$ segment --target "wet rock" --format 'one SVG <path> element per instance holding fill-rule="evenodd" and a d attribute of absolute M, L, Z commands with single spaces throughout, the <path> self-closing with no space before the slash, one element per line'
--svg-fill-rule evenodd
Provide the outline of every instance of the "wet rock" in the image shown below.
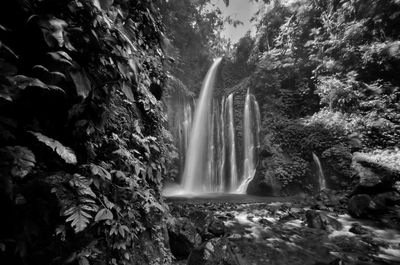
<path fill-rule="evenodd" d="M 189 219 L 185 217 L 173 219 L 169 225 L 168 233 L 169 237 L 169 243 L 172 254 L 178 259 L 187 258 L 193 248 L 201 244 L 201 238 L 196 229 L 194 225 Z"/>
<path fill-rule="evenodd" d="M 272 176 L 265 176 L 262 172 L 261 170 L 257 170 L 255 175 L 253 179 L 249 184 L 246 193 L 250 195 L 263 196 L 274 196 L 276 192 L 277 187 L 272 186 L 270 181 L 271 177 Z"/>
<path fill-rule="evenodd" d="M 226 231 L 226 227 L 223 221 L 222 221 L 218 219 L 215 219 L 211 221 L 208 227 L 208 232 L 209 232 L 214 235 L 218 237 L 224 235 Z"/>
<path fill-rule="evenodd" d="M 262 218 L 258 220 L 258 224 L 259 223 L 264 226 L 269 226 L 273 224 L 273 223 L 264 218 Z"/>
<path fill-rule="evenodd" d="M 316 210 L 329 210 L 329 208 L 320 202 L 318 202 L 318 203 L 311 206 L 311 209 Z"/>
<path fill-rule="evenodd" d="M 357 186 L 356 187 L 351 194 L 351 195 L 362 194 L 366 194 L 371 196 L 384 193 L 388 193 L 397 192 L 396 188 L 393 187 L 394 183 L 390 182 L 380 182 L 376 184 L 369 186 L 365 185 L 361 185 L 361 184 Z"/>
<path fill-rule="evenodd" d="M 368 189 L 372 194 L 383 193 L 382 189 L 391 188 L 396 181 L 400 179 L 400 169 L 396 163 L 386 163 L 384 159 L 379 160 L 375 154 L 375 156 L 369 153 L 354 153 L 353 158 L 353 168 L 357 171 L 360 178 L 360 183 L 363 187 L 361 188 L 376 186 L 375 189 Z M 362 190 L 364 191 L 358 193 L 365 193 L 369 194 L 367 190 Z"/>
<path fill-rule="evenodd" d="M 307 225 L 308 227 L 330 231 L 331 230 L 341 230 L 343 227 L 341 223 L 334 218 L 322 212 L 312 211 L 314 210 L 310 210 L 306 211 L 306 219 Z"/>
<path fill-rule="evenodd" d="M 343 225 L 337 220 L 335 218 L 328 215 L 324 215 L 323 218 L 323 219 L 327 226 L 328 230 L 341 230 L 343 227 Z"/>
<path fill-rule="evenodd" d="M 261 150 L 260 151 L 259 153 L 260 157 L 264 158 L 269 157 L 273 155 L 272 150 L 271 152 L 270 148 L 265 148 Z"/>
<path fill-rule="evenodd" d="M 246 218 L 248 220 L 252 222 L 253 222 L 253 220 L 255 216 L 252 214 L 248 214 Z"/>
<path fill-rule="evenodd" d="M 348 210 L 350 215 L 357 218 L 363 217 L 367 216 L 370 212 L 371 208 L 370 208 L 372 200 L 372 199 L 369 195 L 365 194 L 357 194 L 350 198 L 349 202 L 348 203 Z"/>
<path fill-rule="evenodd" d="M 386 193 L 381 193 L 377 195 L 373 198 L 374 203 L 376 204 L 376 207 L 382 210 L 386 209 L 386 208 L 395 206 L 400 204 L 400 197 L 398 193 L 396 192 L 384 192 Z"/>
<path fill-rule="evenodd" d="M 297 219 L 301 219 L 300 218 L 299 214 L 295 212 L 289 211 L 279 218 L 279 221 L 282 222 L 286 222 Z"/>
<path fill-rule="evenodd" d="M 234 217 L 235 216 L 231 213 L 230 212 L 226 213 L 226 215 L 229 219 L 233 219 Z"/>
<path fill-rule="evenodd" d="M 369 232 L 366 229 L 359 224 L 357 223 L 353 223 L 351 229 L 350 227 L 349 231 L 355 234 L 364 235 L 362 234 L 366 234 Z"/>
<path fill-rule="evenodd" d="M 391 211 L 381 215 L 381 216 L 378 217 L 378 222 L 379 220 L 380 224 L 388 228 L 399 230 L 400 230 L 400 212 L 399 210 L 395 211 Z"/>
<path fill-rule="evenodd" d="M 307 226 L 310 228 L 323 229 L 327 228 L 322 218 L 320 213 L 312 210 L 308 210 L 305 215 L 306 217 Z"/>
<path fill-rule="evenodd" d="M 228 239 L 224 238 L 214 238 L 210 240 L 197 247 L 191 252 L 186 265 L 213 265 L 217 264 L 230 265 L 243 265 L 247 264 L 243 259 L 237 252 L 235 247 Z"/>
<path fill-rule="evenodd" d="M 188 214 L 189 218 L 194 224 L 200 233 L 201 233 L 206 229 L 207 223 L 208 218 L 209 220 L 209 215 L 208 211 L 204 210 L 196 210 L 192 211 Z"/>

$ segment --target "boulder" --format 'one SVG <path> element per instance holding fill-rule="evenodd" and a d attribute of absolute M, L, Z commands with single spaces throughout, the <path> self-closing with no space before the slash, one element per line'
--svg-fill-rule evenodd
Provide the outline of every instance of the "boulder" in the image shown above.
<path fill-rule="evenodd" d="M 169 243 L 172 254 L 178 259 L 183 259 L 188 257 L 190 253 L 193 249 L 201 244 L 201 236 L 197 232 L 196 228 L 192 222 L 186 217 L 177 218 L 173 219 L 169 225 L 168 231 L 169 239 Z"/>
<path fill-rule="evenodd" d="M 351 232 L 355 234 L 364 235 L 362 234 L 366 234 L 369 232 L 366 229 L 359 224 L 357 223 L 353 223 L 350 229 L 348 230 Z"/>
<path fill-rule="evenodd" d="M 311 206 L 310 208 L 314 210 L 326 210 L 326 211 L 330 209 L 327 207 L 327 206 L 320 202 L 317 202 L 317 203 Z"/>
<path fill-rule="evenodd" d="M 323 219 L 327 226 L 327 230 L 337 230 L 337 231 L 342 229 L 343 227 L 342 223 L 341 223 L 333 217 L 332 217 L 328 215 L 323 215 Z"/>
<path fill-rule="evenodd" d="M 399 154 L 385 152 L 375 153 L 360 153 L 356 152 L 353 156 L 353 162 L 352 166 L 357 172 L 360 179 L 360 185 L 364 187 L 371 187 L 378 184 L 383 184 L 382 187 L 371 189 L 370 191 L 375 194 L 382 192 L 381 189 L 391 188 L 395 182 L 400 180 L 400 167 L 397 162 Z"/>
<path fill-rule="evenodd" d="M 195 211 L 191 211 L 188 215 L 190 219 L 194 224 L 200 233 L 204 232 L 206 229 L 208 221 L 210 218 L 210 214 L 208 211 L 202 210 L 193 210 Z"/>
<path fill-rule="evenodd" d="M 352 196 L 348 202 L 348 210 L 350 215 L 357 218 L 364 217 L 366 216 L 370 213 L 372 204 L 373 204 L 372 199 L 369 195 L 365 194 L 359 194 Z"/>
<path fill-rule="evenodd" d="M 384 209 L 398 205 L 400 205 L 400 197 L 398 193 L 396 192 L 386 192 L 378 194 L 372 199 L 378 208 L 383 210 Z"/>
<path fill-rule="evenodd" d="M 248 185 L 248 187 L 246 193 L 251 195 L 262 196 L 274 196 L 276 193 L 276 186 L 275 188 L 270 181 L 271 177 L 266 175 L 271 174 L 270 172 L 266 172 L 264 176 L 261 169 L 257 169 L 257 170 L 253 179 Z"/>
<path fill-rule="evenodd" d="M 271 149 L 269 148 L 264 148 L 260 150 L 259 155 L 262 158 L 270 157 L 273 156 L 273 153 Z"/>
<path fill-rule="evenodd" d="M 381 182 L 371 186 L 361 185 L 357 185 L 351 194 L 352 197 L 352 195 L 361 194 L 366 194 L 372 196 L 383 193 L 393 193 L 391 194 L 398 192 L 396 188 L 392 186 L 394 185 L 393 184 L 389 182 Z"/>
<path fill-rule="evenodd" d="M 197 247 L 191 252 L 186 265 L 214 265 L 218 264 L 229 265 L 244 265 L 249 264 L 243 260 L 243 259 L 237 252 L 235 246 L 226 238 L 214 238 L 210 240 Z"/>
<path fill-rule="evenodd" d="M 312 210 L 307 210 L 305 216 L 306 214 L 306 219 L 307 225 L 308 227 L 330 231 L 335 230 L 341 230 L 343 227 L 341 223 L 334 218 L 326 214 L 326 213 L 314 211 Z"/>
<path fill-rule="evenodd" d="M 258 223 L 264 226 L 270 226 L 274 224 L 268 220 L 264 218 L 260 218 L 262 219 L 259 219 Z"/>
<path fill-rule="evenodd" d="M 306 217 L 307 226 L 310 228 L 323 229 L 327 228 L 326 227 L 326 225 L 322 218 L 320 213 L 316 211 L 311 210 L 307 210 L 305 215 Z"/>
<path fill-rule="evenodd" d="M 224 235 L 226 232 L 226 227 L 223 221 L 220 220 L 216 218 L 213 220 L 212 220 L 208 226 L 208 232 L 216 236 L 217 237 Z"/>

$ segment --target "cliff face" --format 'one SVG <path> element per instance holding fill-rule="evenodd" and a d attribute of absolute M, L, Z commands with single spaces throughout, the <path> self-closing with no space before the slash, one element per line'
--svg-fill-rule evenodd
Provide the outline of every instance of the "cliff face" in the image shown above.
<path fill-rule="evenodd" d="M 195 108 L 195 101 L 193 92 L 190 92 L 186 86 L 178 79 L 172 76 L 171 75 L 167 82 L 163 99 L 166 112 L 167 110 L 168 129 L 171 134 L 171 138 L 174 150 L 171 164 L 169 166 L 169 180 L 175 182 L 179 182 L 184 168 L 185 158 L 185 154 L 189 141 L 190 132 Z"/>

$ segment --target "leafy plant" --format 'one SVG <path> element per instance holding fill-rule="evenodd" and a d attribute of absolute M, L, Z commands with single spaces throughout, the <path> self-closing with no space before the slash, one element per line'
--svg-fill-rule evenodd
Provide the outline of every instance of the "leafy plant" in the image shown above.
<path fill-rule="evenodd" d="M 163 66 L 163 52 L 160 46 L 163 28 L 156 3 L 147 0 L 133 1 L 85 1 L 79 0 L 55 2 L 50 0 L 40 1 L 30 0 L 16 3 L 7 0 L 0 10 L 0 78 L 0 185 L 1 209 L 13 213 L 4 218 L 3 230 L 0 237 L 0 246 L 6 250 L 4 254 L 6 264 L 55 264 L 68 263 L 91 264 L 129 264 L 144 259 L 146 264 L 158 260 L 165 265 L 171 262 L 170 255 L 163 244 L 160 228 L 165 207 L 160 198 L 161 183 L 170 151 L 163 125 L 165 120 L 157 88 L 161 89 L 166 75 Z M 141 245 L 141 239 L 147 227 L 151 237 L 158 239 Z M 159 250 L 158 254 L 145 254 L 154 244 Z"/>

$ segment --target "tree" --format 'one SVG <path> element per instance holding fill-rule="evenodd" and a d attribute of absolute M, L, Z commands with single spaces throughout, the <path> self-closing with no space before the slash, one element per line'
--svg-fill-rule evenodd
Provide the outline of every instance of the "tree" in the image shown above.
<path fill-rule="evenodd" d="M 220 44 L 224 42 L 220 35 L 221 30 L 224 22 L 222 18 L 220 10 L 211 6 L 208 0 L 194 1 L 174 0 L 165 2 L 160 5 L 160 9 L 163 17 L 163 21 L 167 30 L 166 35 L 169 41 L 169 45 L 167 45 L 167 54 L 174 59 L 170 67 L 171 74 L 179 79 L 192 91 L 199 92 L 202 80 L 206 73 L 214 57 L 221 56 L 224 46 Z"/>

